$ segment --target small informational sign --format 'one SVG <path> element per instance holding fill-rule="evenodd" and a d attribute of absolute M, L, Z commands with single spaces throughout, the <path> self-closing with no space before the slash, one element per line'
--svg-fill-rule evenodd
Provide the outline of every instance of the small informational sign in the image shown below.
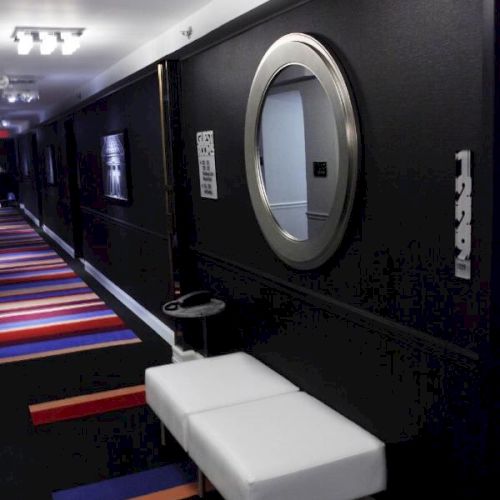
<path fill-rule="evenodd" d="M 327 177 L 327 162 L 313 162 L 313 173 L 314 177 Z"/>
<path fill-rule="evenodd" d="M 215 153 L 213 131 L 202 131 L 197 133 L 197 147 L 199 167 L 200 187 L 201 197 L 203 198 L 218 199 L 215 160 Z"/>

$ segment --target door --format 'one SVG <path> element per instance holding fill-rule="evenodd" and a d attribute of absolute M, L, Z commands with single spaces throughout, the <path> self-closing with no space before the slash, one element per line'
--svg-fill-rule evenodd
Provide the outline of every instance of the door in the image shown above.
<path fill-rule="evenodd" d="M 66 158 L 68 173 L 68 179 L 70 199 L 70 206 L 72 223 L 73 241 L 73 245 L 75 252 L 75 258 L 83 257 L 83 231 L 80 204 L 80 194 L 77 155 L 77 148 L 73 125 L 73 119 L 67 119 L 64 123 Z"/>

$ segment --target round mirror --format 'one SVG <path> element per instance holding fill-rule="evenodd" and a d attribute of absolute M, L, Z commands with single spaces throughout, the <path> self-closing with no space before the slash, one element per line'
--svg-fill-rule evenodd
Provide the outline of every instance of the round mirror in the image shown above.
<path fill-rule="evenodd" d="M 252 203 L 263 234 L 274 251 L 291 266 L 302 269 L 310 269 L 321 265 L 334 253 L 341 241 L 351 212 L 356 185 L 358 156 L 357 123 L 348 88 L 341 69 L 327 49 L 314 38 L 303 34 L 291 34 L 280 39 L 271 46 L 260 63 L 253 81 L 248 102 L 245 129 L 245 153 L 247 177 Z"/>
<path fill-rule="evenodd" d="M 300 65 L 290 65 L 279 72 L 274 78 L 268 88 L 263 101 L 259 124 L 259 155 L 262 180 L 269 208 L 277 224 L 288 237 L 301 241 L 315 237 L 322 229 L 333 205 L 331 194 L 335 189 L 338 167 L 338 145 L 335 121 L 330 110 L 328 97 L 320 82 L 308 68 Z"/>

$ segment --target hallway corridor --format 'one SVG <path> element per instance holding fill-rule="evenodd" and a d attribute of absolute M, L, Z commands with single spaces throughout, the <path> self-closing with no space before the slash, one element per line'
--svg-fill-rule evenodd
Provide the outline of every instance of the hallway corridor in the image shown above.
<path fill-rule="evenodd" d="M 163 489 L 173 489 L 170 498 L 188 498 L 193 491 L 194 485 L 181 486 L 194 480 L 194 469 L 174 440 L 168 438 L 165 446 L 160 446 L 158 420 L 144 404 L 143 380 L 145 367 L 170 362 L 170 349 L 108 294 L 87 275 L 83 281 L 79 276 L 82 272 L 76 262 L 66 262 L 25 220 L 15 208 L 1 208 L 0 213 L 0 379 L 6 404 L 2 405 L 2 428 L 0 435 L 1 498 L 35 499 L 54 498 L 63 499 L 78 498 L 115 499 L 136 496 Z"/>

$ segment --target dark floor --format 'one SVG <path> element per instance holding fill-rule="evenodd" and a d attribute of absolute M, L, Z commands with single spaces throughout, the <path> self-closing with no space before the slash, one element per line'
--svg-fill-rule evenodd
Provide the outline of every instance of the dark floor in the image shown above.
<path fill-rule="evenodd" d="M 167 438 L 166 446 L 160 447 L 159 422 L 147 406 L 41 426 L 35 429 L 30 422 L 28 404 L 144 383 L 144 372 L 146 367 L 171 362 L 171 347 L 119 302 L 82 269 L 80 262 L 70 260 L 68 256 L 52 246 L 69 264 L 127 324 L 144 341 L 138 344 L 119 346 L 8 364 L 0 365 L 0 383 L 3 404 L 1 408 L 2 424 L 0 428 L 0 499 L 40 499 L 51 498 L 51 492 L 143 470 L 184 459 L 185 455 L 173 438 Z M 51 245 L 49 238 L 40 232 Z"/>

